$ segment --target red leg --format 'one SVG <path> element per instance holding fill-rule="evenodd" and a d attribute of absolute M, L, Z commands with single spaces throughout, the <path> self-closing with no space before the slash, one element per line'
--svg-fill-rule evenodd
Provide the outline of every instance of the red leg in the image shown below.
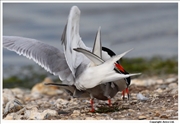
<path fill-rule="evenodd" d="M 125 98 L 125 90 L 122 91 L 122 97 L 124 101 Z"/>
<path fill-rule="evenodd" d="M 111 99 L 108 99 L 108 102 L 109 106 L 112 106 L 111 101 Z"/>
<path fill-rule="evenodd" d="M 126 91 L 128 99 L 129 99 L 129 90 L 130 89 L 126 88 Z"/>
<path fill-rule="evenodd" d="M 95 110 L 93 106 L 94 103 L 92 98 L 91 100 L 90 98 L 91 110 L 90 112 L 95 112 Z"/>
<path fill-rule="evenodd" d="M 124 100 L 125 98 L 125 92 L 127 95 L 128 100 L 129 98 L 129 89 L 127 87 L 126 89 L 122 91 L 122 95 Z"/>

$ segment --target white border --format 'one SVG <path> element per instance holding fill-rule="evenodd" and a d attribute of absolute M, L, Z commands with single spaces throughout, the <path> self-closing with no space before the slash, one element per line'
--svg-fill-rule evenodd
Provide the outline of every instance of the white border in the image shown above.
<path fill-rule="evenodd" d="M 0 25 L 1 27 L 0 32 L 1 32 L 0 36 L 1 44 L 1 54 L 0 52 L 1 58 L 1 67 L 0 74 L 1 83 L 0 88 L 2 89 L 2 74 L 3 76 L 2 65 L 3 65 L 2 60 L 3 56 L 2 51 L 2 44 L 3 26 L 3 20 L 2 16 L 3 12 L 3 3 L 174 3 L 178 2 L 178 5 L 180 2 L 178 1 L 174 1 L 176 0 L 170 1 L 166 0 L 162 1 L 150 0 L 152 1 L 128 1 L 130 0 L 122 1 L 118 0 L 108 1 L 86 1 L 82 0 L 74 1 L 61 1 L 57 0 L 49 1 L 18 1 L 6 0 L 2 0 L 1 2 L 0 0 L 0 4 L 1 12 L 0 10 L 1 21 L 0 19 L 1 25 Z M 100 120 L 94 121 L 76 120 L 43 120 L 33 121 L 33 122 L 29 120 L 17 120 L 13 121 L 9 120 L 2 120 L 2 90 L 1 91 L 1 115 L 0 113 L 1 119 L 1 124 L 8 123 L 19 124 L 24 123 L 28 124 L 37 123 L 58 123 L 56 124 L 63 123 L 76 123 L 80 124 L 82 123 L 84 124 L 89 122 L 96 123 L 119 123 L 136 123 L 141 124 L 150 123 L 150 120 Z M 178 120 L 174 120 L 173 119 L 174 123 L 179 123 L 179 113 L 178 116 Z M 178 93 L 178 113 L 179 111 L 179 98 L 180 98 Z M 179 4 L 178 7 L 178 21 L 180 16 L 179 11 Z M 162 120 L 151 120 L 154 121 L 164 121 Z M 179 55 L 178 57 L 178 61 L 180 61 Z M 178 31 L 178 36 L 179 36 L 180 32 L 179 34 L 179 29 Z M 178 56 L 179 54 L 179 48 L 178 50 Z M 180 67 L 178 65 L 178 71 Z M 178 43 L 178 49 L 179 47 L 179 42 Z M 179 28 L 179 23 L 178 25 L 178 30 Z M 179 72 L 178 74 L 178 79 L 179 77 Z M 179 37 L 178 37 L 178 41 L 179 41 Z M 179 86 L 178 88 L 180 89 Z M 167 119 L 166 121 L 168 121 Z"/>
<path fill-rule="evenodd" d="M 19 1 L 13 0 L 15 1 L 11 0 L 1 0 L 1 3 L 171 3 L 176 2 L 180 3 L 179 2 L 178 0 L 171 0 L 173 1 L 165 0 L 153 0 L 147 1 L 149 0 L 145 1 L 147 0 L 140 0 L 136 1 L 130 0 L 121 0 L 123 1 L 119 0 L 106 1 L 98 0 L 90 1 L 86 0 L 88 1 L 84 0 L 73 0 L 75 1 L 71 0 L 57 0 L 47 1 L 43 0 L 45 1 L 41 0 L 25 0 Z"/>
<path fill-rule="evenodd" d="M 0 42 L 1 40 L 0 45 L 0 65 L 1 63 L 0 68 L 0 80 L 1 78 L 0 85 L 0 90 L 1 88 L 0 92 L 1 91 L 0 95 L 1 93 L 1 97 L 0 106 L 1 104 L 0 108 L 1 112 L 0 114 L 1 118 L 0 116 L 1 120 L 2 120 L 2 114 L 3 116 L 2 111 L 3 113 L 2 108 L 3 108 L 2 105 L 3 105 L 2 102 L 2 90 L 3 78 L 2 74 L 3 76 L 2 71 L 3 69 L 2 68 L 3 62 L 2 64 L 3 61 L 2 60 L 3 56 L 2 51 L 3 47 L 2 49 L 2 37 L 3 33 L 2 32 L 3 30 L 2 19 L 3 21 L 2 16 L 2 12 L 3 8 L 2 10 L 2 5 L 0 2 L 0 9 L 1 7 L 0 14 L 0 18 L 1 16 L 0 21 L 0 28 L 1 26 L 0 31 Z"/>

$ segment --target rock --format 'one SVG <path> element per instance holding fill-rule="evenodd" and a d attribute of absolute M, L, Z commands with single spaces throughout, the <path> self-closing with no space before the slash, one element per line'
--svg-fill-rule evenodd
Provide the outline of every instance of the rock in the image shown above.
<path fill-rule="evenodd" d="M 156 111 L 154 115 L 155 117 L 159 117 L 160 115 L 160 111 Z"/>
<path fill-rule="evenodd" d="M 178 94 L 178 89 L 171 89 L 173 90 L 169 93 L 173 95 L 174 94 Z"/>
<path fill-rule="evenodd" d="M 132 109 L 128 109 L 129 112 L 134 112 L 136 111 Z"/>
<path fill-rule="evenodd" d="M 47 119 L 51 117 L 52 116 L 56 116 L 57 115 L 57 111 L 48 109 L 46 110 L 44 110 L 42 114 L 43 116 L 44 114 L 44 118 L 42 119 Z"/>
<path fill-rule="evenodd" d="M 129 102 L 131 103 L 129 104 L 133 105 L 137 104 L 138 101 L 137 100 L 133 100 Z"/>
<path fill-rule="evenodd" d="M 80 114 L 80 110 L 74 110 L 72 114 L 70 115 L 75 116 L 79 116 Z"/>
<path fill-rule="evenodd" d="M 7 115 L 4 119 L 5 120 L 14 120 L 14 113 L 11 113 Z"/>
<path fill-rule="evenodd" d="M 146 116 L 142 115 L 138 117 L 139 120 L 143 120 L 147 118 Z"/>
<path fill-rule="evenodd" d="M 159 117 L 153 117 L 153 120 L 159 120 Z"/>
<path fill-rule="evenodd" d="M 178 106 L 178 103 L 174 103 L 174 106 Z"/>
<path fill-rule="evenodd" d="M 134 79 L 132 80 L 133 84 L 134 84 L 138 86 L 146 86 L 145 82 L 141 80 L 137 79 Z"/>
<path fill-rule="evenodd" d="M 165 119 L 166 119 L 170 118 L 166 115 L 164 114 L 159 117 Z"/>
<path fill-rule="evenodd" d="M 58 111 L 58 114 L 69 114 L 69 112 L 65 111 L 60 111 L 62 110 Z"/>
<path fill-rule="evenodd" d="M 159 88 L 164 89 L 165 89 L 169 86 L 167 84 L 163 84 L 159 86 Z"/>
<path fill-rule="evenodd" d="M 171 78 L 169 78 L 164 81 L 167 83 L 177 82 L 175 81 L 179 80 L 175 77 Z"/>
<path fill-rule="evenodd" d="M 13 100 L 12 100 L 7 103 L 3 112 L 4 115 L 6 115 L 6 114 L 19 111 L 22 107 L 23 108 L 22 102 L 21 104 L 17 99 Z"/>
<path fill-rule="evenodd" d="M 62 105 L 66 105 L 70 102 L 67 100 L 61 99 L 57 99 L 55 104 L 59 104 L 58 103 Z"/>
<path fill-rule="evenodd" d="M 71 121 L 72 120 L 83 120 L 81 119 L 83 118 L 79 117 L 75 116 L 77 117 L 72 117 Z"/>
<path fill-rule="evenodd" d="M 144 90 L 140 92 L 143 94 L 148 94 L 149 92 L 149 90 Z"/>
<path fill-rule="evenodd" d="M 152 79 L 146 79 L 148 80 L 144 80 L 146 85 L 144 86 L 150 86 L 156 84 L 156 80 Z"/>
<path fill-rule="evenodd" d="M 148 99 L 148 98 L 144 96 L 140 93 L 137 94 L 137 99 L 143 101 L 149 100 Z"/>
<path fill-rule="evenodd" d="M 22 120 L 23 116 L 24 115 L 19 115 L 16 113 L 11 113 L 7 115 L 4 119 L 5 120 Z"/>
<path fill-rule="evenodd" d="M 160 109 L 164 111 L 168 109 L 164 106 L 161 106 L 163 107 Z"/>
<path fill-rule="evenodd" d="M 175 119 L 178 119 L 178 116 L 174 116 L 171 118 Z"/>
<path fill-rule="evenodd" d="M 96 118 L 90 117 L 85 117 L 85 120 L 96 120 Z"/>
<path fill-rule="evenodd" d="M 38 108 L 34 108 L 31 110 L 27 110 L 25 113 L 25 117 L 29 120 L 40 120 L 47 119 L 52 116 L 56 116 L 57 115 L 57 111 L 48 109 L 43 111 L 43 112 L 37 109 Z"/>
<path fill-rule="evenodd" d="M 35 107 L 34 107 L 30 110 L 26 110 L 24 116 L 25 114 L 25 118 L 29 120 L 33 120 L 37 119 L 37 114 L 40 114 L 38 116 L 42 113 L 39 113 L 37 108 Z"/>
<path fill-rule="evenodd" d="M 160 95 L 158 94 L 153 94 L 152 96 L 155 98 L 156 98 Z"/>
<path fill-rule="evenodd" d="M 31 94 L 29 94 L 29 98 L 26 97 L 25 99 L 29 101 L 40 99 L 43 97 L 43 94 L 36 92 L 31 92 Z"/>
<path fill-rule="evenodd" d="M 27 88 L 26 90 L 18 88 L 14 88 L 10 90 L 16 95 L 14 96 L 18 97 L 16 98 L 23 99 L 24 96 L 27 91 L 29 93 L 30 92 Z"/>
<path fill-rule="evenodd" d="M 37 104 L 33 105 L 28 105 L 30 104 L 26 105 L 26 109 L 28 110 L 31 110 L 36 109 L 37 111 L 38 105 Z"/>
<path fill-rule="evenodd" d="M 9 89 L 3 89 L 3 105 L 7 104 L 9 101 L 13 101 L 15 98 L 15 96 L 13 92 Z"/>
<path fill-rule="evenodd" d="M 167 86 L 171 89 L 178 89 L 178 87 L 177 83 L 171 83 Z"/>
<path fill-rule="evenodd" d="M 171 113 L 175 111 L 174 110 L 166 110 L 167 113 Z"/>
<path fill-rule="evenodd" d="M 158 79 L 156 80 L 157 84 L 163 84 L 164 83 L 162 79 Z"/>
<path fill-rule="evenodd" d="M 160 94 L 164 92 L 163 91 L 161 88 L 158 88 L 158 89 L 154 91 Z"/>
<path fill-rule="evenodd" d="M 64 92 L 57 87 L 58 86 L 53 86 L 43 85 L 46 83 L 53 83 L 53 81 L 49 78 L 45 78 L 43 82 L 37 84 L 32 88 L 31 93 L 36 93 L 50 95 L 54 95 L 61 94 Z"/>
<path fill-rule="evenodd" d="M 121 108 L 124 109 L 129 109 L 129 106 L 131 105 L 127 104 L 123 104 Z"/>

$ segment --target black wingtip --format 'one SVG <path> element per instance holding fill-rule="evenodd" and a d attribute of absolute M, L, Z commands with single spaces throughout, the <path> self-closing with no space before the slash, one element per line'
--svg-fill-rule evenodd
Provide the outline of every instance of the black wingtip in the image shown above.
<path fill-rule="evenodd" d="M 73 48 L 74 51 L 78 51 L 78 48 Z"/>

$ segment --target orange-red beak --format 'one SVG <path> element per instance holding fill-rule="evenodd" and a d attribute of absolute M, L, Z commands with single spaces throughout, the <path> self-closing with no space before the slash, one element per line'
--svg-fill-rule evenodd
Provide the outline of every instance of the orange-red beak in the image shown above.
<path fill-rule="evenodd" d="M 120 71 L 125 73 L 125 70 L 124 69 L 120 64 L 116 63 L 115 64 L 115 65 Z"/>

